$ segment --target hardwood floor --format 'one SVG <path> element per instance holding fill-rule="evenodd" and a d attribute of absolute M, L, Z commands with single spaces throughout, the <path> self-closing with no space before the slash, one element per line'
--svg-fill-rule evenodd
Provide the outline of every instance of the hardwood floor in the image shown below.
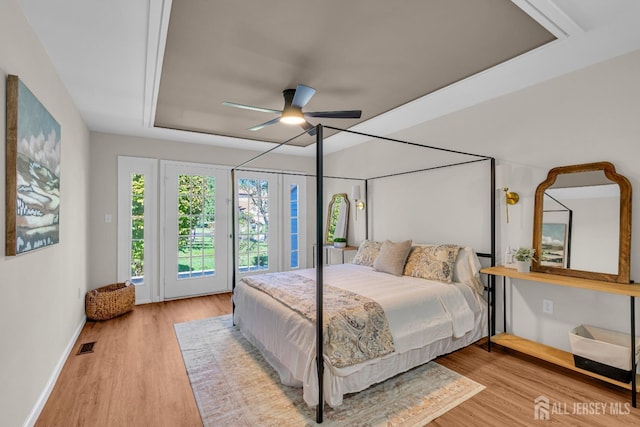
<path fill-rule="evenodd" d="M 136 306 L 133 311 L 120 317 L 103 322 L 87 322 L 40 416 L 35 426 L 49 427 L 88 426 L 94 427 L 109 426 L 183 426 L 188 427 L 202 425 L 172 324 L 231 313 L 230 293 L 209 296 Z M 81 343 L 96 341 L 93 353 L 76 355 Z"/>
<path fill-rule="evenodd" d="M 475 426 L 482 425 L 511 426 L 539 426 L 544 424 L 580 426 L 640 426 L 640 410 L 630 406 L 630 392 L 612 385 L 498 346 L 492 346 L 492 353 L 487 353 L 485 344 L 477 344 L 435 360 L 439 363 L 486 386 L 482 392 L 435 420 L 433 426 Z M 535 420 L 534 415 L 534 400 L 542 395 L 548 399 L 550 416 L 549 421 Z"/>
<path fill-rule="evenodd" d="M 216 295 L 138 306 L 129 314 L 104 322 L 87 322 L 37 422 L 36 426 L 89 426 L 93 427 L 112 426 L 200 426 L 201 422 L 174 332 L 172 324 L 231 313 L 230 294 Z M 435 420 L 433 426 L 521 426 L 543 424 L 585 426 L 609 426 L 640 425 L 640 410 L 629 407 L 629 392 L 592 379 L 495 346 L 489 354 L 481 344 L 476 344 L 449 355 L 438 358 L 437 362 L 486 386 L 485 390 Z M 550 421 L 534 420 L 534 401 L 540 395 L 549 399 Z M 75 355 L 81 343 L 96 341 L 93 354 Z M 594 414 L 597 409 L 604 414 Z"/>

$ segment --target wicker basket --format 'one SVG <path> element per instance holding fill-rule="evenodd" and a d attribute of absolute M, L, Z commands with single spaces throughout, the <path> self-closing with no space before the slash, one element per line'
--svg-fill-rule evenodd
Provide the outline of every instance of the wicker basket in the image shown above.
<path fill-rule="evenodd" d="M 132 310 L 135 304 L 135 285 L 124 283 L 116 283 L 89 291 L 86 295 L 85 300 L 85 309 L 87 318 L 94 320 L 107 320 L 121 315 Z"/>

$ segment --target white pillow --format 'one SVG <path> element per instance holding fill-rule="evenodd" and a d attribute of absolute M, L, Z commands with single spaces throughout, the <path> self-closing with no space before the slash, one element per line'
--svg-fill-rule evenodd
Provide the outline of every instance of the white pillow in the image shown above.
<path fill-rule="evenodd" d="M 474 288 L 478 293 L 482 294 L 484 290 L 484 285 L 480 279 L 480 274 L 481 265 L 479 260 L 472 248 L 468 247 L 462 247 L 458 253 L 453 273 L 453 281 L 465 284 Z"/>

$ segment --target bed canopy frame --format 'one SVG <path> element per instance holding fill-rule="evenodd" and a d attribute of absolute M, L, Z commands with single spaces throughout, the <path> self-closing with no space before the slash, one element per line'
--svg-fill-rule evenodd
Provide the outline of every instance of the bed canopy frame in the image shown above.
<path fill-rule="evenodd" d="M 335 179 L 364 181 L 364 201 L 368 203 L 368 185 L 370 181 L 458 166 L 487 161 L 490 165 L 490 181 L 487 186 L 490 197 L 490 224 L 491 234 L 490 253 L 476 252 L 477 256 L 490 259 L 491 265 L 496 265 L 496 255 L 495 158 L 487 156 L 416 143 L 318 124 L 315 128 L 315 173 L 277 171 L 265 169 L 247 167 L 251 163 L 307 134 L 307 130 L 255 156 L 231 169 L 232 195 L 232 260 L 233 265 L 232 276 L 232 289 L 235 290 L 238 269 L 236 247 L 236 218 L 238 206 L 236 195 L 236 171 L 246 171 L 310 177 L 316 179 L 316 245 L 322 245 L 324 232 L 324 179 Z M 399 171 L 364 177 L 332 176 L 324 174 L 324 129 L 373 139 L 456 155 L 469 156 L 472 160 L 445 163 L 441 165 L 424 167 L 403 171 Z M 323 327 L 323 285 L 324 251 L 318 249 L 315 253 L 316 287 L 316 364 L 318 379 L 318 392 L 319 400 L 316 409 L 316 423 L 323 423 L 324 398 Z M 486 288 L 489 310 L 487 318 L 487 327 L 489 338 L 495 333 L 495 277 L 489 276 Z M 365 209 L 365 239 L 369 237 L 369 209 Z M 488 351 L 491 351 L 491 339 L 488 343 Z"/>

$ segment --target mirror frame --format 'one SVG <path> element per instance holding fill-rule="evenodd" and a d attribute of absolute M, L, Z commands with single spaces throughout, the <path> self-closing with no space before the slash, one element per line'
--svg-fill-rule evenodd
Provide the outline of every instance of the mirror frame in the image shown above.
<path fill-rule="evenodd" d="M 329 203 L 327 210 L 326 224 L 325 233 L 325 244 L 329 245 L 333 244 L 333 241 L 329 242 L 329 234 L 331 213 L 333 209 L 334 203 L 337 198 L 344 198 L 346 206 L 346 212 L 345 235 L 348 236 L 349 221 L 350 207 L 350 203 L 346 193 L 338 193 L 333 195 Z"/>
<path fill-rule="evenodd" d="M 554 168 L 549 171 L 546 179 L 538 185 L 535 195 L 533 232 L 533 247 L 536 251 L 536 260 L 532 261 L 531 271 L 596 280 L 629 284 L 630 280 L 631 218 L 631 209 L 632 189 L 631 184 L 626 177 L 617 173 L 613 164 L 609 162 L 592 163 L 559 167 Z M 542 266 L 538 261 L 541 250 L 543 211 L 543 202 L 545 191 L 554 184 L 558 175 L 592 171 L 603 171 L 606 177 L 620 186 L 620 211 L 619 234 L 618 274 L 594 272 L 556 267 Z"/>

